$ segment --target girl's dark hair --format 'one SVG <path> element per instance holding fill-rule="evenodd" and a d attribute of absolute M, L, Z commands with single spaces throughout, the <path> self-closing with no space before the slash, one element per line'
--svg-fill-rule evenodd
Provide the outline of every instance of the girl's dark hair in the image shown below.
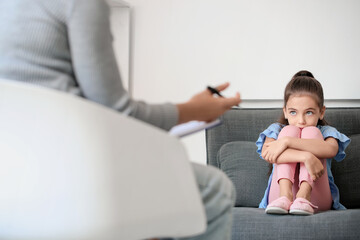
<path fill-rule="evenodd" d="M 286 104 L 290 97 L 295 94 L 307 94 L 312 96 L 316 100 L 318 105 L 321 110 L 324 105 L 324 99 L 323 90 L 322 86 L 319 81 L 316 80 L 311 72 L 305 70 L 301 70 L 295 74 L 287 85 L 284 92 L 284 107 L 286 107 Z M 279 123 L 287 125 L 289 124 L 283 113 L 278 121 Z M 328 124 L 324 119 L 320 120 L 319 118 L 317 125 L 326 125 Z"/>

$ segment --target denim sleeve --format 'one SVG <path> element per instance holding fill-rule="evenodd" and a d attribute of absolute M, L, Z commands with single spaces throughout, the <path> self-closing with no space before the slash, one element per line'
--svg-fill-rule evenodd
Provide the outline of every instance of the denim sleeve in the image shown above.
<path fill-rule="evenodd" d="M 262 148 L 265 141 L 266 137 L 270 138 L 277 139 L 280 132 L 282 128 L 282 125 L 278 123 L 273 123 L 265 130 L 259 134 L 259 137 L 257 141 L 256 140 L 257 152 L 260 156 L 262 159 L 261 154 Z"/>
<path fill-rule="evenodd" d="M 339 162 L 343 160 L 345 158 L 346 154 L 345 155 L 345 150 L 349 144 L 350 143 L 350 139 L 345 135 L 339 132 L 336 128 L 329 126 L 322 126 L 321 129 L 320 129 L 324 138 L 325 139 L 329 137 L 332 137 L 338 140 L 338 143 L 339 147 L 337 155 L 334 158 L 335 160 Z"/>

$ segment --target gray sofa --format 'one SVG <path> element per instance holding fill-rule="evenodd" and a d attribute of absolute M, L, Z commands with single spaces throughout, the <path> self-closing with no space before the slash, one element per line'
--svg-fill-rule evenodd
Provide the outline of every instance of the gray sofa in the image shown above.
<path fill-rule="evenodd" d="M 259 209 L 258 205 L 262 198 L 268 181 L 268 164 L 257 155 L 255 143 L 261 131 L 277 120 L 281 113 L 281 109 L 232 109 L 222 117 L 223 124 L 219 126 L 206 131 L 207 158 L 208 164 L 218 167 L 226 173 L 235 185 L 237 193 L 236 205 L 233 210 L 233 239 L 354 239 L 360 239 L 360 108 L 331 108 L 326 111 L 325 119 L 333 126 L 352 139 L 346 151 L 347 156 L 340 164 L 332 160 L 332 170 L 335 181 L 340 190 L 340 202 L 349 209 L 345 210 L 331 210 L 310 216 L 300 216 L 286 215 L 282 216 L 265 214 L 264 209 Z"/>

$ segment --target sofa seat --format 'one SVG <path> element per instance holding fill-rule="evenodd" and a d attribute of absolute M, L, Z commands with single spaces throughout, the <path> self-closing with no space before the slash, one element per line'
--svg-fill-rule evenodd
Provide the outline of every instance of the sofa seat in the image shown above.
<path fill-rule="evenodd" d="M 360 222 L 360 209 L 336 210 L 332 210 L 308 216 L 278 215 L 271 215 L 265 214 L 264 209 L 249 207 L 237 207 L 233 209 L 233 217 L 234 219 L 232 231 L 233 234 L 232 239 L 272 239 L 276 240 L 283 239 L 308 239 L 325 240 L 332 239 L 336 240 L 341 239 L 359 239 L 359 232 L 353 230 L 358 230 Z"/>

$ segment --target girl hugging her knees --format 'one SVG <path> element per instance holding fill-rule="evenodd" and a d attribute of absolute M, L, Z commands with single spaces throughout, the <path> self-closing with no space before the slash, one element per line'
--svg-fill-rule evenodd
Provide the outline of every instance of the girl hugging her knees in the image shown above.
<path fill-rule="evenodd" d="M 266 208 L 265 212 L 269 214 L 281 214 L 310 215 L 316 212 L 334 209 L 346 209 L 339 201 L 339 191 L 335 184 L 331 171 L 331 159 L 338 161 L 344 160 L 345 154 L 344 150 L 348 146 L 350 139 L 327 124 L 324 118 L 325 110 L 322 86 L 309 71 L 301 71 L 297 72 L 285 88 L 284 99 L 283 115 L 279 122 L 271 125 L 260 135 L 256 143 L 258 147 L 258 152 L 264 160 L 272 164 L 273 168 L 268 182 L 268 186 L 259 207 Z"/>

